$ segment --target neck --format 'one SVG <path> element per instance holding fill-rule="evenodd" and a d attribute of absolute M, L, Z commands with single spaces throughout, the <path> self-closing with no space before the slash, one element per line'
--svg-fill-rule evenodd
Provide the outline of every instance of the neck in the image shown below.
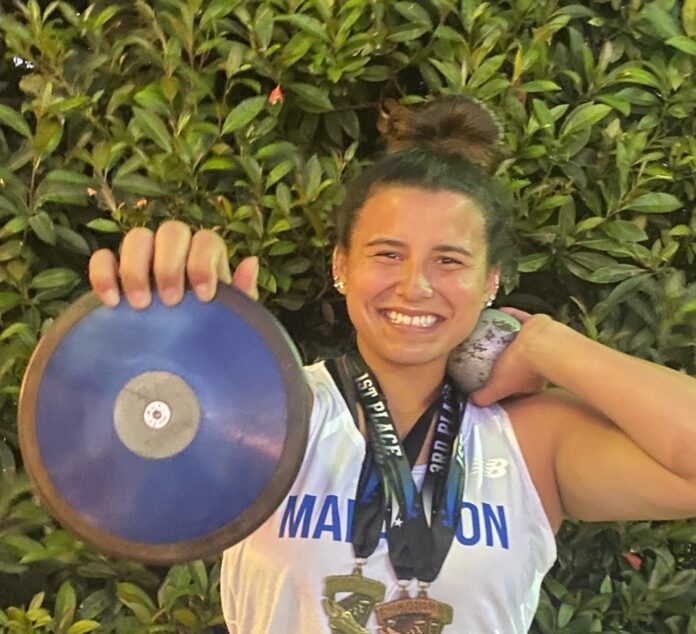
<path fill-rule="evenodd" d="M 395 363 L 369 354 L 365 354 L 361 347 L 358 338 L 358 347 L 365 361 L 377 379 L 386 398 L 390 412 L 399 435 L 403 438 L 415 424 L 420 416 L 430 405 L 438 395 L 444 378 L 446 361 L 439 360 L 417 365 L 408 365 Z"/>

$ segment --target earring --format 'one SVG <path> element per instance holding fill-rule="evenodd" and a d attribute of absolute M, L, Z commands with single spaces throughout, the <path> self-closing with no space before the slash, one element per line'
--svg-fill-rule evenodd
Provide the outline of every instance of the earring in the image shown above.
<path fill-rule="evenodd" d="M 337 276 L 333 277 L 334 287 L 339 293 L 343 293 L 345 289 L 346 285 L 344 281 L 345 280 L 343 280 Z"/>
<path fill-rule="evenodd" d="M 485 305 L 487 308 L 492 306 L 493 303 L 496 298 L 499 289 L 500 281 L 499 276 L 496 275 L 494 285 L 495 283 L 495 288 L 494 292 L 490 295 L 488 300 Z"/>

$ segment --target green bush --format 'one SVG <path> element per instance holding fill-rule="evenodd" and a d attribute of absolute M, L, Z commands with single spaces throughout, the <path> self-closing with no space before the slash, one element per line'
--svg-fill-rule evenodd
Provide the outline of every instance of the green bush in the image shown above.
<path fill-rule="evenodd" d="M 498 174 L 514 194 L 514 219 L 521 257 L 505 281 L 506 303 L 550 314 L 609 346 L 696 374 L 696 147 L 695 122 L 696 2 L 596 0 L 577 5 L 564 0 L 455 1 L 321 0 L 134 0 L 31 1 L 3 2 L 0 17 L 0 607 L 0 632 L 205 632 L 220 624 L 217 562 L 197 563 L 165 570 L 104 558 L 56 526 L 32 497 L 17 454 L 16 403 L 22 373 L 36 340 L 68 303 L 85 290 L 87 255 L 100 246 L 116 247 L 124 231 L 136 225 L 154 226 L 167 217 L 213 228 L 226 238 L 232 263 L 249 253 L 260 256 L 262 300 L 286 323 L 308 360 L 334 349 L 347 331 L 339 300 L 329 287 L 330 212 L 342 198 L 344 183 L 380 149 L 375 126 L 378 102 L 387 95 L 412 104 L 431 94 L 467 93 L 488 103 L 504 124 L 506 153 Z M 534 632 L 696 633 L 696 524 L 686 522 L 567 525 L 562 532 L 558 564 L 546 580 Z"/>

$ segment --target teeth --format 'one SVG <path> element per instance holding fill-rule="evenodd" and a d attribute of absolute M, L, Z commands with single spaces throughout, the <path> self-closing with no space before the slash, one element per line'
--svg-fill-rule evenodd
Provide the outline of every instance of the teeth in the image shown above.
<path fill-rule="evenodd" d="M 400 313 L 396 311 L 387 311 L 386 314 L 387 318 L 393 323 L 402 325 L 406 325 L 424 328 L 427 328 L 433 325 L 436 321 L 437 317 L 433 315 L 427 315 L 411 316 Z"/>

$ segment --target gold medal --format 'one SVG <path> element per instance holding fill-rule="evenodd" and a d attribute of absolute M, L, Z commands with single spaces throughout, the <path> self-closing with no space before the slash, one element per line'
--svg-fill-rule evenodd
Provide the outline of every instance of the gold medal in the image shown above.
<path fill-rule="evenodd" d="M 376 613 L 377 619 L 381 634 L 440 634 L 446 625 L 452 622 L 453 610 L 451 606 L 428 597 L 425 589 L 428 584 L 423 584 L 417 597 L 413 598 L 409 596 L 405 588 L 402 588 L 402 596 L 398 599 L 376 606 Z"/>
<path fill-rule="evenodd" d="M 327 577 L 324 582 L 324 598 L 322 602 L 325 612 L 329 617 L 332 634 L 371 634 L 365 627 L 376 605 L 384 599 L 385 587 L 381 582 L 363 577 L 362 568 L 365 560 L 357 560 L 352 575 L 339 575 Z M 341 599 L 337 597 L 344 595 Z"/>

